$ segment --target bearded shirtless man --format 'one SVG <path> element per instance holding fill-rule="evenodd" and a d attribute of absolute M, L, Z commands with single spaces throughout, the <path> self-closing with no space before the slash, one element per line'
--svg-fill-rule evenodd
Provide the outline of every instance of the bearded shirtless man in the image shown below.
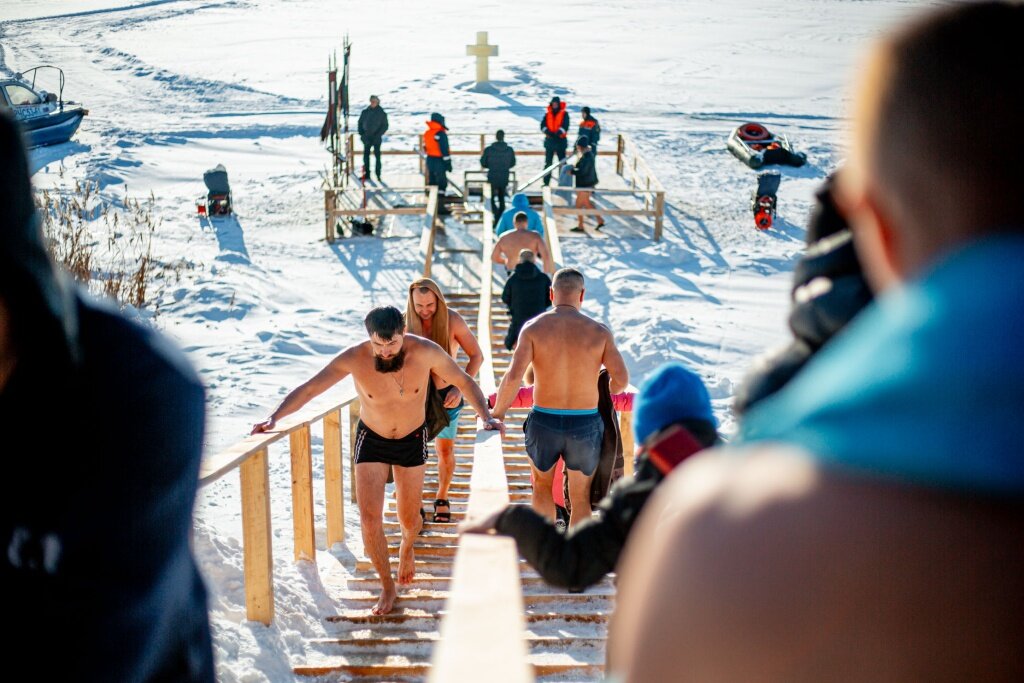
<path fill-rule="evenodd" d="M 378 615 L 390 612 L 397 596 L 383 524 L 383 509 L 385 486 L 390 466 L 394 468 L 398 516 L 402 532 L 397 583 L 401 585 L 411 584 L 414 574 L 414 540 L 422 527 L 421 506 L 424 471 L 428 453 L 425 414 L 426 391 L 431 375 L 459 388 L 485 423 L 485 429 L 504 431 L 504 425 L 489 414 L 485 397 L 476 383 L 458 367 L 445 350 L 429 340 L 406 333 L 402 314 L 396 307 L 386 306 L 372 309 L 363 321 L 370 339 L 346 349 L 315 376 L 288 394 L 268 418 L 253 427 L 252 433 L 272 431 L 279 419 L 295 412 L 308 402 L 351 374 L 360 402 L 360 420 L 357 426 L 354 451 L 356 488 L 364 546 L 381 581 L 382 591 L 372 613 Z"/>

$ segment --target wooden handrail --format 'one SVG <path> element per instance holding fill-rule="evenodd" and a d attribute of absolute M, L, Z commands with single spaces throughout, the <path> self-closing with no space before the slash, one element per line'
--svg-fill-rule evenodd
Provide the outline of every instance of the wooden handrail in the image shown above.
<path fill-rule="evenodd" d="M 548 250 L 553 262 L 553 269 L 556 270 L 564 266 L 564 264 L 557 227 L 557 221 L 553 209 L 551 188 L 548 186 L 543 188 L 542 193 L 544 214 L 543 218 L 544 224 L 544 236 Z"/>
<path fill-rule="evenodd" d="M 439 642 L 434 651 L 429 681 L 439 682 L 478 680 L 484 671 L 490 683 L 526 683 L 534 678 L 528 662 L 525 635 L 525 614 L 516 546 L 512 539 L 496 536 L 462 535 L 454 562 L 450 595 L 446 603 Z M 478 520 L 508 505 L 510 500 L 500 437 L 496 432 L 485 431 L 478 422 L 466 520 Z M 493 218 L 490 211 L 490 185 L 484 185 L 484 217 L 481 236 L 482 264 L 477 332 L 485 359 L 480 370 L 480 386 L 486 396 L 496 391 L 490 338 L 493 264 L 490 259 L 493 237 Z"/>
<path fill-rule="evenodd" d="M 273 561 L 268 446 L 288 436 L 291 454 L 294 549 L 295 560 L 313 560 L 315 555 L 314 504 L 310 426 L 322 420 L 324 433 L 325 492 L 329 545 L 344 539 L 344 513 L 341 468 L 341 411 L 347 406 L 358 405 L 358 397 L 350 377 L 328 396 L 281 420 L 274 431 L 250 436 L 203 461 L 199 476 L 199 487 L 207 486 L 235 469 L 240 472 L 243 539 L 243 561 L 247 619 L 269 625 L 274 619 Z"/>

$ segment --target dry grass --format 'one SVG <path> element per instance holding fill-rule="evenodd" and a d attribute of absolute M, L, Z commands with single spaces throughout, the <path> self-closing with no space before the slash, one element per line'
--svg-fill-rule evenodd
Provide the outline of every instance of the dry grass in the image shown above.
<path fill-rule="evenodd" d="M 122 308 L 129 306 L 142 310 L 150 307 L 155 315 L 160 288 L 171 280 L 180 281 L 182 271 L 188 267 L 183 259 L 169 264 L 156 261 L 152 254 L 152 241 L 160 222 L 153 215 L 155 199 L 152 195 L 144 202 L 127 197 L 119 204 L 100 196 L 97 184 L 76 182 L 73 189 L 57 192 L 45 190 L 37 194 L 37 204 L 42 218 L 45 237 L 53 257 L 77 280 L 94 292 L 106 294 Z"/>

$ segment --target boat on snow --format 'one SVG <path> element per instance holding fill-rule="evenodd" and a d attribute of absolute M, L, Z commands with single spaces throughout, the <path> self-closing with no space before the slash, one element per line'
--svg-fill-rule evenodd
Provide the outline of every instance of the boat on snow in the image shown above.
<path fill-rule="evenodd" d="M 81 104 L 63 100 L 64 78 L 63 71 L 56 67 L 45 65 L 36 67 L 9 78 L 0 78 L 0 109 L 11 111 L 23 130 L 30 148 L 67 142 L 74 134 L 88 112 Z M 36 88 L 35 83 L 38 70 L 47 68 L 59 71 L 59 93 L 52 93 Z"/>
<path fill-rule="evenodd" d="M 798 167 L 806 164 L 806 153 L 794 152 L 788 139 L 784 136 L 780 138 L 772 133 L 760 123 L 746 123 L 733 130 L 727 141 L 727 147 L 732 154 L 752 169 L 758 169 L 763 166 L 779 164 Z"/>

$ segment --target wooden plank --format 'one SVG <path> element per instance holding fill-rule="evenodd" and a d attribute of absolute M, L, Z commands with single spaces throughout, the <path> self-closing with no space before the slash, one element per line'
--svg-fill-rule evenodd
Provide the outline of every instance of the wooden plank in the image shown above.
<path fill-rule="evenodd" d="M 327 543 L 328 549 L 336 543 L 343 542 L 345 538 L 344 517 L 344 491 L 341 428 L 341 407 L 326 415 L 323 422 L 324 436 L 324 455 L 325 493 L 327 524 Z"/>
<path fill-rule="evenodd" d="M 656 216 L 656 210 L 632 209 L 616 209 L 598 208 L 588 209 L 569 207 L 552 207 L 552 212 L 556 215 L 573 215 L 592 216 L 596 215 L 613 216 L 645 216 L 652 217 Z"/>
<path fill-rule="evenodd" d="M 553 212 L 552 197 L 552 192 L 550 187 L 546 187 L 542 189 L 544 216 L 545 239 L 549 253 L 551 256 L 555 270 L 561 268 L 564 264 L 557 227 L 557 220 Z"/>
<path fill-rule="evenodd" d="M 313 506 L 312 465 L 310 437 L 310 430 L 308 424 L 301 428 L 290 433 L 290 441 L 294 543 L 295 561 L 315 559 L 315 540 Z"/>
<path fill-rule="evenodd" d="M 240 471 L 243 537 L 244 584 L 245 591 L 247 619 L 269 625 L 274 619 L 272 539 L 269 485 L 268 450 L 262 449 L 241 464 Z"/>
<path fill-rule="evenodd" d="M 349 442 L 350 464 L 351 500 L 354 504 L 358 502 L 357 497 L 355 481 L 355 443 L 360 411 L 360 401 L 357 399 L 348 404 L 349 418 Z"/>
<path fill-rule="evenodd" d="M 599 188 L 590 191 L 594 197 L 605 195 L 639 195 L 652 196 L 657 194 L 659 190 L 646 190 L 641 188 L 633 189 L 605 189 Z M 571 186 L 557 186 L 552 188 L 552 192 L 564 191 L 573 192 L 577 191 L 575 187 Z"/>
<path fill-rule="evenodd" d="M 368 216 L 393 215 L 423 215 L 426 211 L 426 206 L 419 206 L 417 207 L 395 207 L 373 208 L 339 209 L 330 212 L 331 217 L 343 217 L 359 215 Z"/>

